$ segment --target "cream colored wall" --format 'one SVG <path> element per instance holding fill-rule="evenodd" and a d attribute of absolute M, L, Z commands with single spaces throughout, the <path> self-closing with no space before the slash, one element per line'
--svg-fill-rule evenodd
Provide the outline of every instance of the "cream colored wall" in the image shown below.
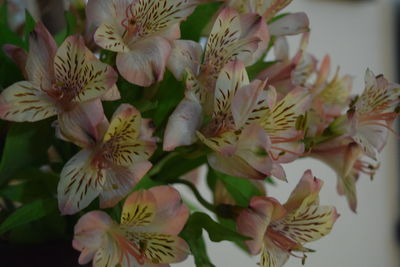
<path fill-rule="evenodd" d="M 345 199 L 336 194 L 336 177 L 333 171 L 319 162 L 311 160 L 301 160 L 289 165 L 285 165 L 289 180 L 287 184 L 278 181 L 278 186 L 268 188 L 269 194 L 284 202 L 295 185 L 303 172 L 309 168 L 313 170 L 314 174 L 326 182 L 321 193 L 321 203 L 335 205 L 341 214 L 331 234 L 319 241 L 309 244 L 308 246 L 318 251 L 309 255 L 305 266 L 314 267 L 395 267 L 400 266 L 400 254 L 395 244 L 394 237 L 394 225 L 399 207 L 397 202 L 398 176 L 397 140 L 392 135 L 381 157 L 381 169 L 377 172 L 375 180 L 371 182 L 368 177 L 361 177 L 357 185 L 359 203 L 358 214 L 353 214 L 347 206 Z M 309 15 L 312 31 L 309 48 L 310 52 L 321 58 L 328 52 L 331 56 L 333 66 L 340 65 L 342 72 L 355 76 L 354 91 L 359 93 L 363 88 L 363 80 L 365 69 L 369 66 L 376 74 L 383 73 L 391 80 L 395 79 L 394 64 L 394 41 L 392 31 L 393 9 L 386 0 L 379 0 L 362 2 L 313 0 L 295 0 L 287 10 L 294 11 L 304 11 Z M 215 266 L 231 267 L 256 266 L 259 257 L 250 257 L 231 245 L 227 242 L 217 243 L 208 242 L 209 253 Z M 291 259 L 285 266 L 301 266 L 301 262 L 297 259 Z M 194 266 L 193 259 L 189 260 L 176 266 Z M 208 193 L 204 183 L 201 187 L 205 194 Z"/>

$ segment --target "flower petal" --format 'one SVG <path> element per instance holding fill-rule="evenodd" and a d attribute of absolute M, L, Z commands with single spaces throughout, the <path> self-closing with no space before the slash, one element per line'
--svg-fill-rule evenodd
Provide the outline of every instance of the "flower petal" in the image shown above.
<path fill-rule="evenodd" d="M 101 139 L 103 132 L 99 129 L 106 119 L 102 107 L 101 101 L 99 99 L 91 101 L 75 105 L 75 107 L 67 111 L 61 112 L 58 117 L 58 125 L 59 137 L 64 140 L 67 140 L 81 147 L 89 147 Z"/>
<path fill-rule="evenodd" d="M 102 95 L 115 85 L 118 77 L 115 71 L 110 66 L 99 61 L 85 45 L 82 37 L 75 35 L 67 38 L 60 47 L 57 52 L 54 64 L 58 88 L 60 88 L 62 92 L 62 99 L 68 102 L 73 101 L 82 102 L 94 99 Z"/>
<path fill-rule="evenodd" d="M 118 53 L 116 60 L 117 68 L 122 76 L 131 83 L 146 87 L 154 83 L 162 80 L 167 62 L 171 49 L 170 43 L 165 39 L 161 37 L 151 37 L 137 42 L 130 47 L 131 51 L 124 53 Z"/>
<path fill-rule="evenodd" d="M 186 242 L 181 238 L 177 236 L 155 233 L 139 232 L 127 237 L 131 239 L 131 242 L 135 242 L 140 244 L 146 259 L 147 260 L 152 263 L 158 264 L 173 263 L 180 262 L 186 259 L 190 251 L 188 246 Z"/>
<path fill-rule="evenodd" d="M 282 136 L 284 133 L 286 137 L 292 137 L 298 134 L 296 130 L 296 123 L 297 117 L 303 114 L 309 108 L 311 100 L 310 93 L 306 90 L 302 88 L 298 88 L 293 90 L 288 94 L 280 101 L 276 104 L 272 110 L 270 115 L 262 119 L 261 124 L 267 132 L 268 134 Z"/>
<path fill-rule="evenodd" d="M 245 63 L 246 67 L 247 66 L 251 65 L 258 61 L 265 52 L 268 46 L 270 38 L 269 29 L 266 22 L 263 17 L 257 14 L 251 13 L 243 14 L 240 15 L 242 30 L 242 34 L 241 38 L 249 40 L 256 39 L 258 40 L 257 45 L 257 49 L 250 54 L 246 53 L 238 56 L 238 58 Z"/>
<path fill-rule="evenodd" d="M 170 186 L 157 186 L 148 190 L 152 193 L 156 200 L 156 215 L 151 225 L 145 228 L 147 231 L 160 233 L 172 235 L 176 235 L 181 232 L 188 218 L 189 214 L 189 210 L 182 202 L 181 196 L 177 190 Z"/>
<path fill-rule="evenodd" d="M 106 208 L 114 206 L 129 193 L 140 180 L 150 169 L 152 165 L 149 161 L 144 161 L 142 162 L 137 162 L 131 167 L 127 167 L 113 166 L 109 169 L 106 170 L 106 180 L 101 193 L 100 194 L 100 208 Z"/>
<path fill-rule="evenodd" d="M 275 223 L 271 226 L 274 231 L 280 232 L 291 239 L 302 244 L 303 243 L 311 242 L 317 240 L 326 235 L 329 234 L 336 220 L 339 216 L 333 206 L 326 206 L 310 205 L 312 206 L 303 205 L 293 213 L 289 214 L 281 221 Z"/>
<path fill-rule="evenodd" d="M 81 254 L 79 258 L 79 264 L 86 264 L 92 260 L 97 249 L 102 245 L 103 241 L 103 236 L 108 229 L 112 226 L 113 222 L 106 212 L 100 211 L 92 211 L 87 213 L 80 218 L 76 224 L 74 228 L 74 234 L 73 247 L 77 250 L 81 251 Z"/>
<path fill-rule="evenodd" d="M 100 25 L 97 29 L 94 35 L 94 39 L 97 45 L 105 49 L 115 52 L 127 52 L 130 50 L 128 46 L 125 42 L 123 38 L 124 30 L 125 30 L 122 26 L 115 23 L 109 22 L 105 22 Z"/>
<path fill-rule="evenodd" d="M 151 141 L 141 140 L 140 137 L 142 119 L 139 111 L 132 106 L 127 104 L 123 104 L 115 111 L 109 127 L 103 138 L 103 146 L 105 150 L 104 157 L 111 162 L 119 166 L 125 166 L 129 167 L 138 162 L 141 162 L 149 158 L 155 150 L 155 142 Z"/>
<path fill-rule="evenodd" d="M 270 0 L 272 1 L 268 1 L 269 5 L 267 9 L 264 12 L 264 16 L 267 21 L 268 21 L 273 17 L 274 17 L 276 13 L 283 9 L 285 7 L 293 1 L 291 0 Z"/>
<path fill-rule="evenodd" d="M 218 116 L 224 114 L 229 114 L 231 111 L 231 104 L 234 97 L 237 91 L 243 86 L 249 84 L 249 79 L 243 63 L 237 60 L 234 60 L 226 64 L 221 71 L 216 82 L 216 86 L 214 96 L 214 116 Z"/>
<path fill-rule="evenodd" d="M 318 195 L 321 188 L 323 184 L 323 181 L 313 176 L 311 170 L 306 170 L 295 188 L 292 192 L 288 200 L 284 205 L 284 206 L 288 211 L 292 211 L 296 209 L 301 206 L 304 200 L 311 195 L 314 197 L 314 200 L 317 200 Z"/>
<path fill-rule="evenodd" d="M 129 8 L 129 12 L 130 16 L 136 19 L 135 23 L 138 28 L 138 36 L 143 37 L 156 34 L 182 21 L 193 12 L 197 1 L 193 0 L 149 0 L 147 1 L 133 1 Z"/>
<path fill-rule="evenodd" d="M 274 205 L 264 197 L 253 197 L 250 202 L 249 208 L 241 211 L 237 219 L 237 228 L 239 233 L 252 238 L 252 240 L 245 241 L 245 245 L 249 250 L 251 254 L 255 255 L 259 253 L 261 249 L 263 244 L 263 240 L 272 217 L 272 214 L 274 209 Z"/>
<path fill-rule="evenodd" d="M 208 162 L 212 168 L 223 173 L 233 176 L 254 179 L 258 179 L 262 180 L 266 178 L 266 175 L 258 171 L 243 159 L 240 157 L 235 155 L 228 157 L 222 155 L 218 153 L 212 153 L 208 155 Z"/>
<path fill-rule="evenodd" d="M 117 20 L 125 17 L 125 11 L 129 4 L 129 0 L 88 0 L 86 7 L 86 11 L 87 23 L 89 27 L 92 26 L 96 27 L 105 21 L 117 21 Z"/>
<path fill-rule="evenodd" d="M 105 175 L 104 170 L 95 168 L 97 167 L 92 164 L 92 151 L 84 148 L 67 162 L 60 174 L 60 180 L 57 188 L 59 208 L 62 214 L 73 214 L 85 208 L 98 196 L 102 189 L 102 187 L 105 182 Z"/>
<path fill-rule="evenodd" d="M 202 119 L 202 108 L 200 104 L 196 101 L 185 98 L 179 104 L 169 118 L 164 135 L 163 148 L 164 151 L 170 151 L 174 150 L 178 146 L 190 145 L 194 143 L 197 139 L 195 131 L 199 129 Z"/>
<path fill-rule="evenodd" d="M 2 91 L 0 98 L 0 119 L 20 122 L 27 121 L 32 122 L 41 120 L 56 115 L 58 111 L 56 104 L 46 93 L 32 83 L 27 81 L 22 81 L 14 84 Z"/>
<path fill-rule="evenodd" d="M 267 104 L 267 93 L 263 90 L 265 86 L 265 82 L 258 80 L 253 80 L 250 84 L 239 89 L 235 95 L 232 100 L 232 114 L 234 119 L 235 125 L 238 128 L 242 127 L 260 119 L 263 115 L 265 113 L 269 112 L 269 108 Z"/>
<path fill-rule="evenodd" d="M 6 55 L 13 60 L 13 61 L 18 67 L 21 71 L 25 79 L 28 79 L 28 75 L 25 69 L 28 55 L 26 51 L 21 48 L 14 45 L 9 44 L 5 44 L 4 46 L 3 44 L 3 50 Z"/>
<path fill-rule="evenodd" d="M 240 17 L 236 10 L 232 8 L 226 7 L 219 14 L 214 24 L 207 42 L 204 58 L 205 69 L 216 79 L 220 71 L 225 65 L 228 62 L 236 58 L 243 60 L 247 57 L 252 55 L 252 54 L 258 47 L 259 38 L 255 37 L 240 39 L 242 31 Z"/>
<path fill-rule="evenodd" d="M 277 36 L 288 35 L 293 35 L 309 31 L 309 22 L 308 17 L 304 12 L 300 12 L 298 13 L 292 13 L 285 16 L 275 21 L 268 25 L 268 29 L 269 29 L 271 35 Z"/>
<path fill-rule="evenodd" d="M 176 79 L 181 80 L 187 68 L 193 73 L 198 73 L 201 61 L 202 49 L 200 44 L 196 42 L 189 40 L 177 40 L 172 43 L 172 48 L 170 57 L 169 57 L 167 65 L 169 70 L 172 72 Z"/>
<path fill-rule="evenodd" d="M 236 153 L 239 156 L 243 159 L 254 168 L 267 176 L 271 175 L 273 164 L 272 160 L 269 156 L 268 152 L 270 148 L 271 143 L 269 138 L 263 128 L 255 124 L 253 124 L 243 129 L 238 142 L 238 147 Z"/>
<path fill-rule="evenodd" d="M 54 81 L 54 69 L 52 68 L 54 60 L 55 55 L 57 50 L 57 46 L 53 38 L 42 23 L 38 22 L 35 26 L 34 30 L 30 33 L 29 44 L 29 51 L 25 69 L 28 75 L 28 79 L 34 84 L 40 87 L 40 88 L 49 89 L 51 88 Z"/>
<path fill-rule="evenodd" d="M 266 239 L 265 244 L 262 249 L 262 252 L 260 262 L 260 267 L 281 267 L 286 263 L 289 258 L 289 254 L 286 252 L 282 250 L 275 245 L 267 238 Z"/>
<path fill-rule="evenodd" d="M 101 96 L 101 100 L 104 101 L 113 101 L 121 99 L 121 96 L 119 91 L 116 85 L 113 86 Z"/>
<path fill-rule="evenodd" d="M 150 191 L 146 190 L 141 190 L 133 193 L 127 198 L 123 206 L 121 216 L 121 225 L 132 226 L 146 226 L 150 224 L 154 219 L 156 211 L 157 206 L 155 196 Z"/>

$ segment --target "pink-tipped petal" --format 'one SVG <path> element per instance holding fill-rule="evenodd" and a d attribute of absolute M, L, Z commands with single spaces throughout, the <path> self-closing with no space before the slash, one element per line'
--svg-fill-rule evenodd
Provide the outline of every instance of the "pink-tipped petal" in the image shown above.
<path fill-rule="evenodd" d="M 54 73 L 54 69 L 52 68 L 57 49 L 57 46 L 52 36 L 41 22 L 38 22 L 33 30 L 30 34 L 29 43 L 29 51 L 26 64 L 26 71 L 28 75 L 29 81 L 30 81 L 41 88 L 46 89 L 50 89 L 53 85 L 55 76 Z"/>
<path fill-rule="evenodd" d="M 284 205 L 285 208 L 290 211 L 297 209 L 301 205 L 305 199 L 311 195 L 313 195 L 316 199 L 323 184 L 323 181 L 313 176 L 311 170 L 306 170 L 296 187 L 292 192 L 288 200 Z"/>
<path fill-rule="evenodd" d="M 147 227 L 147 230 L 151 232 L 153 231 L 165 234 L 176 235 L 182 230 L 188 218 L 189 214 L 189 210 L 182 202 L 181 196 L 177 190 L 170 186 L 157 186 L 159 187 L 154 187 L 149 190 L 154 196 L 156 200 L 157 206 L 156 211 L 156 215 L 153 221 L 152 225 Z"/>
<path fill-rule="evenodd" d="M 271 35 L 277 36 L 288 35 L 292 35 L 299 34 L 304 32 L 309 31 L 309 21 L 307 15 L 303 12 L 298 12 L 300 13 L 295 13 L 289 14 L 269 24 L 268 28 L 270 32 Z"/>
<path fill-rule="evenodd" d="M 181 80 L 187 69 L 188 69 L 193 73 L 198 73 L 201 61 L 202 49 L 200 44 L 196 42 L 188 40 L 177 40 L 172 43 L 172 47 L 171 54 L 168 60 L 167 67 L 172 72 L 176 79 Z"/>
<path fill-rule="evenodd" d="M 98 211 L 91 211 L 80 218 L 76 224 L 74 228 L 74 236 L 73 245 L 74 249 L 81 251 L 79 259 L 79 264 L 86 264 L 92 260 L 96 251 L 96 250 L 100 248 L 103 242 L 103 237 L 106 231 L 112 226 L 113 222 L 106 212 Z"/>
<path fill-rule="evenodd" d="M 103 208 L 113 207 L 130 192 L 131 192 L 134 187 L 140 180 L 150 169 L 153 165 L 148 161 L 144 161 L 135 163 L 131 168 L 115 166 L 105 172 L 106 180 L 101 193 L 100 194 L 100 207 Z"/>
<path fill-rule="evenodd" d="M 271 220 L 272 214 L 274 209 L 274 205 L 264 197 L 253 197 L 248 208 L 241 211 L 237 219 L 237 228 L 239 233 L 240 233 L 253 239 L 245 241 L 245 244 L 251 254 L 255 255 L 259 253 L 262 247 L 264 236 L 266 234 L 267 228 Z"/>
<path fill-rule="evenodd" d="M 163 150 L 166 151 L 171 151 L 180 146 L 189 145 L 193 143 L 197 140 L 196 132 L 200 126 L 202 119 L 202 108 L 200 104 L 196 101 L 185 98 L 181 101 L 172 114 L 169 118 L 164 135 Z"/>
<path fill-rule="evenodd" d="M 167 62 L 171 49 L 170 43 L 165 39 L 161 37 L 150 37 L 152 38 L 147 38 L 136 43 L 131 47 L 131 51 L 124 53 L 119 53 L 117 56 L 116 63 L 119 71 L 122 76 L 131 83 L 146 87 L 162 80 Z"/>
<path fill-rule="evenodd" d="M 208 162 L 212 168 L 223 173 L 233 176 L 253 179 L 257 179 L 262 180 L 266 178 L 266 175 L 258 171 L 243 159 L 240 157 L 235 155 L 228 157 L 222 155 L 218 153 L 212 153 L 208 155 Z"/>
<path fill-rule="evenodd" d="M 8 57 L 12 59 L 12 60 L 18 67 L 21 71 L 25 79 L 28 79 L 28 75 L 25 69 L 28 55 L 26 51 L 21 48 L 14 45 L 9 44 L 5 44 L 4 46 L 3 44 L 3 50 Z"/>
<path fill-rule="evenodd" d="M 60 134 L 63 138 L 72 142 L 81 147 L 90 147 L 102 138 L 103 132 L 99 132 L 99 125 L 101 125 L 105 119 L 101 102 L 98 98 L 97 100 L 90 101 L 85 103 L 75 105 L 75 107 L 70 110 L 60 113 L 58 117 L 58 125 Z"/>

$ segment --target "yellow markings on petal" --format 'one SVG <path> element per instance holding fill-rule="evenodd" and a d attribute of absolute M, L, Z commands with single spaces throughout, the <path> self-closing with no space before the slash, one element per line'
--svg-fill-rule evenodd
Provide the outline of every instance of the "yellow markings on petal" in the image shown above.
<path fill-rule="evenodd" d="M 102 23 L 98 28 L 95 33 L 94 38 L 95 42 L 100 46 L 105 49 L 115 52 L 128 52 L 129 50 L 128 46 L 125 43 L 122 37 L 123 33 L 122 33 L 120 28 L 117 26 L 111 23 Z"/>
<path fill-rule="evenodd" d="M 222 114 L 227 114 L 231 113 L 231 103 L 236 92 L 243 86 L 249 84 L 249 79 L 243 63 L 238 61 L 234 61 L 227 64 L 222 70 L 218 77 L 216 84 L 214 104 L 214 116 L 218 116 Z"/>
<path fill-rule="evenodd" d="M 350 95 L 351 85 L 352 80 L 350 76 L 347 75 L 341 78 L 339 76 L 339 70 L 338 68 L 334 77 L 318 95 L 318 98 L 321 99 L 321 102 L 328 105 L 337 105 L 341 107 L 344 107 L 348 100 Z"/>
<path fill-rule="evenodd" d="M 135 161 L 147 159 L 150 157 L 151 148 L 147 145 L 145 141 L 139 140 L 140 129 L 142 121 L 139 111 L 128 105 L 122 105 L 116 112 L 103 139 L 103 143 L 104 157 L 115 164 L 122 166 L 129 166 L 133 165 Z"/>
<path fill-rule="evenodd" d="M 241 35 L 241 27 L 239 15 L 234 9 L 229 8 L 225 8 L 219 15 L 213 27 L 207 42 L 205 54 L 204 59 L 205 64 L 210 74 L 217 76 L 221 69 L 234 54 L 232 47 L 236 44 L 239 39 Z"/>
<path fill-rule="evenodd" d="M 196 132 L 196 133 L 198 137 L 202 142 L 213 150 L 221 153 L 227 156 L 232 156 L 236 148 L 236 144 L 239 138 L 240 132 L 235 133 L 234 131 L 226 131 L 218 136 L 206 138 L 202 133 L 198 132 Z"/>
<path fill-rule="evenodd" d="M 71 36 L 65 40 L 58 50 L 54 62 L 56 81 L 55 85 L 60 92 L 60 101 L 69 102 L 74 101 L 81 102 L 93 99 L 102 95 L 114 84 L 117 78 L 115 73 L 110 66 L 101 62 L 94 57 L 90 50 L 86 48 L 82 38 L 78 36 Z"/>
<path fill-rule="evenodd" d="M 31 122 L 41 120 L 55 115 L 58 113 L 56 103 L 48 95 L 33 84 L 27 81 L 22 81 L 14 84 L 7 88 L 1 93 L 0 100 L 0 118 L 7 120 L 22 122 L 23 121 L 29 121 Z"/>
<path fill-rule="evenodd" d="M 269 251 L 263 247 L 262 251 L 259 265 L 261 266 L 259 267 L 278 267 L 277 265 L 277 261 L 274 255 Z"/>
<path fill-rule="evenodd" d="M 121 217 L 121 225 L 138 226 L 142 226 L 149 225 L 153 220 L 155 216 L 155 205 L 152 203 L 131 203 L 133 204 L 126 205 L 124 206 Z"/>
<path fill-rule="evenodd" d="M 126 236 L 133 244 L 138 244 L 140 252 L 144 255 L 147 260 L 153 263 L 158 264 L 164 264 L 173 263 L 182 260 L 182 255 L 188 253 L 187 248 L 179 237 L 165 234 L 154 233 L 138 232 L 125 232 Z"/>
<path fill-rule="evenodd" d="M 309 242 L 317 240 L 326 235 L 330 232 L 337 217 L 338 216 L 334 207 L 330 206 L 307 205 L 303 205 L 293 213 L 287 215 L 284 219 L 271 225 L 272 229 L 283 234 L 296 242 L 303 243 Z"/>
<path fill-rule="evenodd" d="M 298 91 L 290 93 L 286 96 L 274 106 L 270 113 L 266 116 L 262 118 L 260 123 L 263 128 L 270 134 L 278 134 L 287 131 L 295 129 L 297 117 L 303 113 L 305 107 L 310 100 L 309 95 L 306 91 L 298 90 Z"/>
<path fill-rule="evenodd" d="M 195 5 L 195 1 L 189 0 L 136 0 L 128 8 L 127 12 L 128 16 L 127 21 L 127 26 L 136 29 L 138 37 L 144 37 L 164 30 L 175 24 L 180 22 L 186 18 L 194 9 Z"/>

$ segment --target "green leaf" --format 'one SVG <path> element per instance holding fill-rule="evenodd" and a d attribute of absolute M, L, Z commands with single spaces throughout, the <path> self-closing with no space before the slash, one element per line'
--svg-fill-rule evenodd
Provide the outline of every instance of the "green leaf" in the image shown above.
<path fill-rule="evenodd" d="M 180 234 L 181 237 L 186 240 L 190 248 L 191 252 L 194 257 L 195 263 L 197 267 L 215 267 L 215 265 L 211 262 L 207 253 L 205 242 L 203 237 L 197 238 L 196 238 L 192 235 L 191 234 L 190 225 L 186 224 L 185 228 L 184 229 Z"/>
<path fill-rule="evenodd" d="M 1 235 L 10 230 L 19 226 L 24 225 L 39 219 L 45 216 L 57 208 L 54 202 L 42 199 L 43 200 L 38 200 L 31 203 L 23 206 L 10 215 L 0 226 L 0 235 Z"/>
<path fill-rule="evenodd" d="M 251 239 L 242 235 L 235 231 L 230 229 L 215 221 L 208 215 L 204 213 L 198 212 L 194 212 L 189 218 L 187 224 L 191 227 L 186 231 L 189 231 L 191 235 L 195 238 L 200 238 L 202 234 L 203 229 L 207 231 L 209 235 L 211 241 L 216 242 L 227 241 L 240 242 Z"/>
<path fill-rule="evenodd" d="M 54 36 L 55 42 L 56 40 L 57 45 L 61 45 L 66 38 L 71 35 L 75 34 L 76 29 L 77 27 L 77 23 L 76 18 L 73 14 L 73 13 L 69 11 L 65 11 L 64 15 L 67 27 Z"/>
<path fill-rule="evenodd" d="M 27 169 L 14 175 L 13 179 L 19 182 L 8 186 L 0 190 L 0 196 L 7 199 L 17 202 L 24 203 L 30 202 L 36 199 L 43 198 L 50 198 L 56 194 L 57 186 L 59 180 L 59 176 L 53 173 L 45 173 L 38 169 Z"/>
<path fill-rule="evenodd" d="M 181 39 L 191 40 L 198 41 L 203 34 L 203 30 L 210 22 L 214 15 L 218 10 L 222 3 L 217 3 L 208 3 L 198 6 L 194 12 L 189 16 L 187 20 L 181 23 Z"/>
<path fill-rule="evenodd" d="M 25 46 L 27 49 L 29 46 L 29 35 L 34 29 L 36 23 L 32 16 L 31 15 L 27 9 L 25 12 L 25 23 L 23 33 L 24 38 Z"/>
<path fill-rule="evenodd" d="M 210 167 L 209 172 L 209 176 L 214 176 L 218 179 L 222 181 L 226 188 L 229 193 L 233 198 L 238 205 L 243 207 L 247 207 L 252 197 L 262 195 L 259 189 L 248 179 L 236 177 L 221 173 L 214 170 L 213 171 Z"/>
<path fill-rule="evenodd" d="M 0 164 L 0 186 L 4 185 L 13 175 L 19 171 L 30 167 L 39 166 L 47 162 L 47 152 L 54 135 L 53 131 L 50 126 L 50 122 L 46 120 L 36 123 L 13 123 L 7 135 Z"/>

